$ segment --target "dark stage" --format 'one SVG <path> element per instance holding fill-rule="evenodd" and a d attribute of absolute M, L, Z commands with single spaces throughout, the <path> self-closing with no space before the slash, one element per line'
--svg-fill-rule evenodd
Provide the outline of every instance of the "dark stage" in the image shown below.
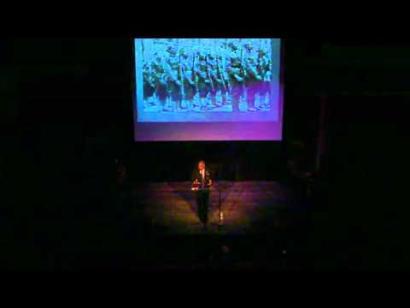
<path fill-rule="evenodd" d="M 250 140 L 136 142 L 134 138 L 133 96 L 134 70 L 132 38 L 19 38 L 0 41 L 1 148 L 0 155 L 0 178 L 2 185 L 0 216 L 1 269 L 10 270 L 59 270 L 116 269 L 133 270 L 250 269 L 275 270 L 298 269 L 329 270 L 410 269 L 409 228 L 409 208 L 407 198 L 402 198 L 408 190 L 408 127 L 409 101 L 408 80 L 410 48 L 409 44 L 328 40 L 283 39 L 284 94 L 281 140 L 264 141 Z M 215 184 L 211 193 L 208 230 L 203 230 L 198 218 L 190 180 L 192 171 L 201 158 L 215 174 Z M 236 124 L 246 132 L 246 123 Z"/>
<path fill-rule="evenodd" d="M 270 181 L 248 181 L 242 182 L 222 181 L 215 184 L 211 192 L 208 229 L 204 230 L 197 216 L 194 194 L 190 189 L 190 182 L 168 182 L 145 184 L 132 183 L 127 189 L 114 192 L 110 202 L 116 210 L 108 207 L 105 214 L 98 214 L 99 218 L 93 217 L 84 218 L 79 224 L 86 228 L 87 222 L 92 223 L 96 232 L 91 242 L 83 238 L 76 243 L 78 251 L 65 266 L 68 270 L 76 268 L 150 270 L 208 270 L 212 269 L 235 270 L 276 270 L 297 269 L 314 266 L 307 252 L 310 228 L 310 204 L 307 199 L 296 199 L 294 194 L 285 185 Z M 223 214 L 223 220 L 220 219 L 220 208 Z M 104 233 L 97 236 L 99 230 Z M 86 248 L 91 243 L 95 245 Z"/>
<path fill-rule="evenodd" d="M 191 182 L 172 182 L 148 184 L 142 187 L 137 188 L 135 198 L 144 209 L 144 215 L 151 223 L 154 229 L 159 230 L 165 234 L 235 234 L 261 233 L 272 232 L 284 223 L 279 216 L 286 211 L 295 210 L 296 205 L 291 203 L 291 199 L 288 190 L 276 182 L 268 182 L 256 181 L 240 182 L 224 181 L 216 184 L 211 190 L 210 207 L 209 211 L 210 225 L 207 231 L 204 231 L 196 213 L 196 207 L 194 193 L 190 190 Z"/>

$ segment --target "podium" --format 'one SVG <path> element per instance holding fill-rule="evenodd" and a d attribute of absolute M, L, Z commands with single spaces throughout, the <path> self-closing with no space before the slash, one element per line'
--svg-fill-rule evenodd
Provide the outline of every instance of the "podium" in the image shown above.
<path fill-rule="evenodd" d="M 201 187 L 200 183 L 196 184 L 197 183 L 193 183 L 191 187 L 191 190 L 194 191 L 211 191 L 211 187 L 213 186 L 206 185 L 208 186 Z"/>
<path fill-rule="evenodd" d="M 218 193 L 218 227 L 222 227 L 224 218 L 222 207 L 222 200 L 221 196 L 223 188 L 221 187 L 220 186 L 218 190 L 218 185 L 207 185 L 203 187 L 202 188 L 200 183 L 195 183 L 194 181 L 191 186 L 191 191 L 200 193 L 201 192 L 210 192 L 215 190 L 214 186 L 216 186 L 216 190 Z"/>

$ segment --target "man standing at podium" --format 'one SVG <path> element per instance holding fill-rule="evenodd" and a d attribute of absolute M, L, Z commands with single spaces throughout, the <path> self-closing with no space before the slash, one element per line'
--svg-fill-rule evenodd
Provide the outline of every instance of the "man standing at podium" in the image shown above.
<path fill-rule="evenodd" d="M 213 185 L 210 173 L 208 169 L 206 169 L 205 161 L 202 160 L 198 162 L 197 168 L 193 171 L 192 178 L 193 183 L 192 187 L 196 194 L 196 198 L 197 206 L 198 216 L 200 220 L 203 224 L 205 229 L 207 227 L 208 219 L 209 195 L 210 193 L 209 188 Z"/>

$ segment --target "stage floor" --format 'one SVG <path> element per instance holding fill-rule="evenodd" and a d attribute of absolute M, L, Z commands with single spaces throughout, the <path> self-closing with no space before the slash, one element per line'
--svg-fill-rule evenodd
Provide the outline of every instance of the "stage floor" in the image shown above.
<path fill-rule="evenodd" d="M 286 222 L 281 213 L 286 212 L 292 205 L 290 195 L 285 187 L 276 182 L 233 182 L 223 181 L 214 185 L 210 198 L 209 223 L 208 230 L 204 231 L 196 213 L 196 208 L 194 192 L 190 190 L 191 182 L 173 182 L 153 183 L 140 186 L 136 188 L 135 194 L 139 209 L 143 211 L 145 217 L 150 223 L 154 230 L 166 234 L 238 234 L 266 232 L 281 228 Z M 220 207 L 223 214 L 222 227 L 220 223 Z"/>

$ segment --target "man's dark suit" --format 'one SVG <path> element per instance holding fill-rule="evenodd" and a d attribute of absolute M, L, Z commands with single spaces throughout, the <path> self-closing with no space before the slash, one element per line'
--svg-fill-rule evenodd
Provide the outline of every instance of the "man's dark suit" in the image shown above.
<path fill-rule="evenodd" d="M 209 189 L 211 181 L 211 173 L 205 168 L 205 178 L 203 178 L 199 170 L 195 169 L 192 174 L 192 183 L 196 180 L 200 183 L 199 190 L 195 192 L 196 196 L 198 216 L 202 223 L 206 225 L 208 221 L 209 194 Z"/>

